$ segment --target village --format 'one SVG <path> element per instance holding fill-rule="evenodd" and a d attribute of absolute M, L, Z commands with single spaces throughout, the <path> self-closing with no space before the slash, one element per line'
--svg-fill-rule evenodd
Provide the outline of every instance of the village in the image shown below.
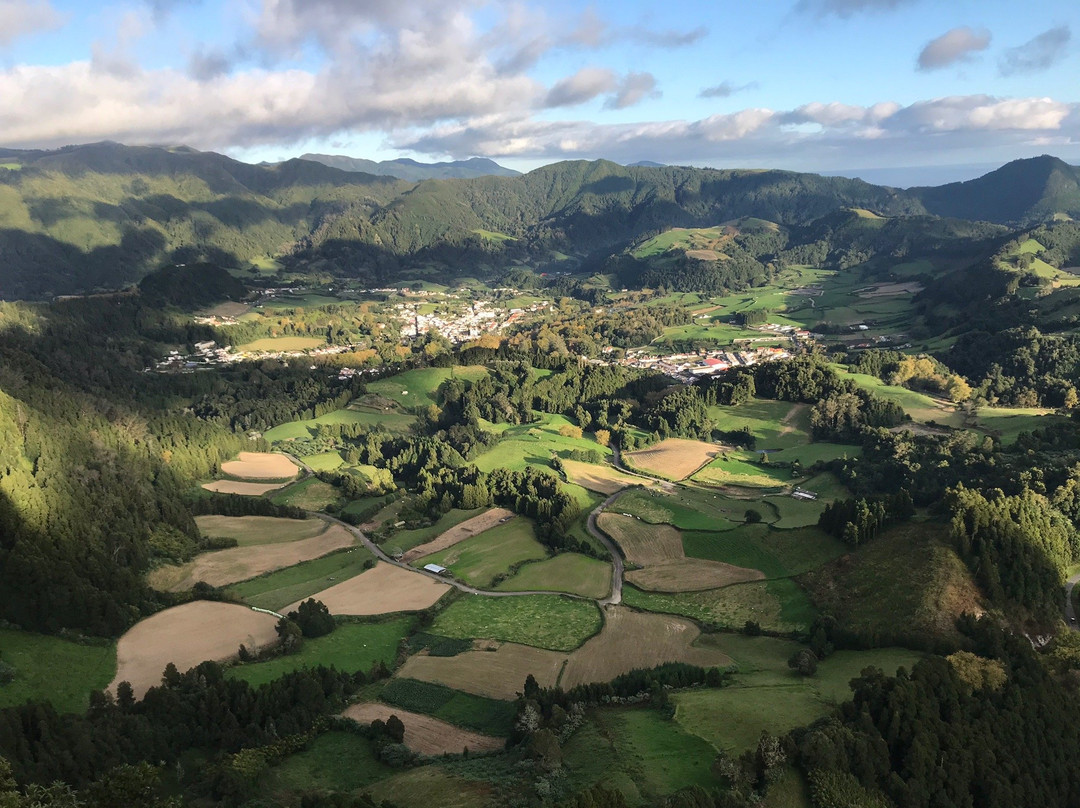
<path fill-rule="evenodd" d="M 438 333 L 454 345 L 488 334 L 498 333 L 519 322 L 528 314 L 541 312 L 549 308 L 550 304 L 545 300 L 538 301 L 524 308 L 506 308 L 496 307 L 483 300 L 474 300 L 456 314 L 428 312 L 422 314 L 420 310 L 431 304 L 399 303 L 393 306 L 393 314 L 402 320 L 401 336 L 406 339 L 416 338 L 431 332 Z M 456 295 L 449 296 L 456 299 Z"/>

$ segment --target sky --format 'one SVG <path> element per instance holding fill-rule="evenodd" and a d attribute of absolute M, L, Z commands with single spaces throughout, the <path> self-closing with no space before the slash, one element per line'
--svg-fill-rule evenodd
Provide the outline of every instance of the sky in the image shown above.
<path fill-rule="evenodd" d="M 1012 159 L 1048 153 L 1080 163 L 1080 4 L 1073 0 L 806 0 L 619 2 L 437 0 L 0 0 L 0 146 L 42 149 L 107 139 L 130 144 L 183 144 L 252 162 L 277 161 L 312 151 L 378 159 L 405 157 L 428 161 L 484 156 L 521 171 L 566 158 L 856 174 L 899 185 L 972 176 Z"/>

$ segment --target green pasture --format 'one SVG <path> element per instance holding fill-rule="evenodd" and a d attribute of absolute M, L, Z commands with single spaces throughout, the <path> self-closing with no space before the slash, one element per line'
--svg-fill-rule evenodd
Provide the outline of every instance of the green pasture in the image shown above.
<path fill-rule="evenodd" d="M 207 537 L 236 539 L 238 546 L 250 546 L 291 542 L 310 538 L 321 534 L 327 529 L 327 523 L 320 519 L 291 519 L 267 517 L 227 517 L 211 515 L 195 517 L 196 524 L 202 534 Z"/>
<path fill-rule="evenodd" d="M 572 651 L 601 629 L 601 617 L 597 607 L 593 602 L 554 595 L 532 595 L 502 598 L 465 595 L 439 614 L 431 631 L 448 637 L 494 639 L 561 651 Z"/>
<path fill-rule="evenodd" d="M 373 558 L 370 552 L 361 545 L 340 550 L 317 559 L 305 562 L 227 587 L 226 593 L 252 606 L 275 610 L 316 594 L 329 587 L 360 574 L 365 570 L 365 563 Z"/>
<path fill-rule="evenodd" d="M 784 578 L 819 568 L 844 553 L 847 549 L 842 543 L 815 527 L 786 530 L 778 530 L 764 524 L 741 526 L 734 530 L 718 533 L 698 531 L 684 531 L 683 536 L 684 551 L 688 557 L 706 559 L 759 570 L 768 578 Z"/>
<path fill-rule="evenodd" d="M 90 692 L 105 689 L 115 676 L 117 668 L 115 643 L 101 644 L 83 644 L 57 637 L 32 633 L 8 628 L 0 628 L 0 661 L 14 668 L 16 677 L 8 684 L 0 685 L 0 708 L 15 706 L 28 701 L 48 701 L 59 713 L 83 713 L 88 705 Z"/>
<path fill-rule="evenodd" d="M 397 375 L 371 382 L 366 386 L 369 392 L 376 393 L 394 401 L 407 409 L 437 403 L 436 393 L 441 384 L 452 376 L 470 382 L 488 374 L 487 369 L 481 366 L 462 366 L 449 368 L 420 368 L 409 370 Z"/>
<path fill-rule="evenodd" d="M 497 577 L 504 576 L 516 565 L 547 558 L 547 550 L 537 541 L 532 520 L 521 517 L 517 517 L 505 523 L 497 525 L 444 550 L 424 557 L 414 562 L 413 567 L 432 563 L 443 566 L 452 571 L 455 577 L 477 587 L 485 588 L 491 585 Z"/>
<path fill-rule="evenodd" d="M 509 734 L 516 712 L 516 707 L 514 703 L 461 692 L 440 684 L 404 678 L 394 677 L 382 688 L 379 698 L 386 703 L 409 711 L 426 714 L 463 728 L 494 736 L 504 736 Z"/>
<path fill-rule="evenodd" d="M 809 405 L 755 398 L 737 406 L 712 406 L 708 413 L 716 429 L 727 432 L 747 429 L 756 439 L 755 450 L 793 449 L 810 443 Z"/>
<path fill-rule="evenodd" d="M 339 500 L 339 492 L 337 488 L 314 477 L 309 477 L 286 487 L 277 492 L 272 492 L 271 501 L 280 505 L 289 505 L 311 511 L 324 511 L 328 505 Z"/>
<path fill-rule="evenodd" d="M 541 591 L 564 592 L 597 599 L 605 597 L 610 593 L 612 572 L 610 563 L 591 558 L 575 553 L 560 553 L 552 558 L 523 565 L 513 576 L 498 584 L 495 588 L 502 591 Z"/>
<path fill-rule="evenodd" d="M 596 451 L 605 456 L 611 454 L 609 449 L 597 443 L 589 432 L 581 438 L 564 437 L 558 433 L 561 426 L 576 426 L 573 421 L 557 414 L 537 413 L 539 420 L 531 424 L 513 425 L 496 425 L 494 430 L 502 433 L 502 441 L 473 460 L 476 466 L 483 471 L 490 471 L 500 467 L 520 471 L 531 465 L 550 470 L 550 461 L 553 454 L 574 449 Z"/>
<path fill-rule="evenodd" d="M 362 424 L 372 427 L 381 427 L 392 432 L 403 432 L 408 430 L 415 421 L 415 416 L 394 412 L 381 412 L 351 407 L 334 411 L 315 418 L 290 422 L 276 426 L 265 432 L 263 436 L 268 442 L 275 443 L 295 439 L 308 439 L 315 436 L 318 425 L 353 424 Z"/>
<path fill-rule="evenodd" d="M 347 792 L 367 787 L 377 781 L 394 775 L 398 770 L 378 760 L 374 754 L 371 741 L 366 737 L 352 732 L 332 731 L 317 736 L 304 750 L 290 756 L 272 769 L 263 787 L 269 792 L 292 791 L 306 793 L 314 789 Z"/>
<path fill-rule="evenodd" d="M 763 464 L 751 461 L 758 456 L 752 453 L 731 451 L 726 452 L 692 475 L 691 480 L 708 485 L 734 485 L 746 487 L 775 488 L 790 484 L 793 475 L 789 469 L 772 464 Z"/>
<path fill-rule="evenodd" d="M 913 420 L 926 423 L 931 421 L 948 426 L 958 427 L 962 426 L 960 417 L 951 404 L 935 399 L 928 395 L 897 386 L 889 385 L 880 379 L 871 375 L 851 372 L 839 365 L 833 365 L 842 377 L 855 382 L 858 386 L 899 405 Z"/>
<path fill-rule="evenodd" d="M 781 736 L 796 727 L 807 725 L 829 714 L 850 697 L 849 682 L 866 667 L 877 667 L 892 676 L 899 667 L 911 668 L 920 658 L 920 654 L 904 649 L 889 648 L 866 651 L 838 651 L 821 662 L 815 677 L 804 677 L 787 667 L 787 659 L 803 646 L 791 641 L 766 637 L 748 637 L 737 635 L 711 635 L 706 639 L 710 645 L 720 648 L 734 660 L 737 673 L 733 684 L 721 689 L 701 689 L 676 693 L 671 697 L 676 706 L 675 721 L 687 731 L 703 739 L 715 748 L 736 756 L 755 747 L 762 731 Z"/>
<path fill-rule="evenodd" d="M 255 687 L 275 680 L 292 671 L 319 666 L 332 667 L 344 672 L 368 672 L 379 662 L 393 667 L 400 641 L 409 633 L 415 617 L 401 617 L 389 621 L 379 622 L 341 622 L 332 633 L 318 638 L 305 640 L 299 652 L 265 661 L 233 666 L 226 671 L 227 678 L 243 680 Z"/>
<path fill-rule="evenodd" d="M 631 585 L 624 586 L 623 601 L 626 605 L 648 611 L 686 616 L 713 626 L 729 629 L 741 629 L 747 621 L 754 621 L 767 630 L 786 632 L 807 630 L 816 614 L 806 594 L 791 579 L 782 578 L 732 585 L 724 588 L 691 593 L 665 594 L 644 592 Z"/>
<path fill-rule="evenodd" d="M 1013 443 L 1021 432 L 1028 432 L 1056 424 L 1069 423 L 1069 418 L 1055 414 L 1053 410 L 1042 408 L 997 408 L 983 407 L 978 410 L 977 421 L 979 429 L 998 438 L 1005 444 Z"/>
<path fill-rule="evenodd" d="M 344 461 L 339 451 L 335 450 L 312 455 L 301 456 L 299 459 L 304 463 L 315 471 L 332 471 L 337 469 L 343 465 Z"/>
<path fill-rule="evenodd" d="M 516 238 L 500 232 L 492 231 L 481 229 L 474 229 L 473 232 L 480 236 L 486 241 L 501 242 L 512 241 L 516 241 Z"/>

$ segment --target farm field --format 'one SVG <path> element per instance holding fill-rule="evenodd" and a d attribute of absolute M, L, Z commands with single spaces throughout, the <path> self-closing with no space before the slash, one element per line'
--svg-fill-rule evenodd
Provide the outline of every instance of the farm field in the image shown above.
<path fill-rule="evenodd" d="M 712 461 L 691 477 L 692 481 L 710 485 L 729 485 L 758 488 L 775 489 L 790 484 L 793 475 L 789 469 L 770 464 L 752 463 L 750 458 L 758 455 L 746 452 L 728 452 Z"/>
<path fill-rule="evenodd" d="M 393 678 L 384 685 L 379 693 L 379 699 L 392 706 L 433 716 L 449 723 L 487 735 L 504 736 L 509 734 L 516 712 L 516 706 L 512 701 L 489 698 L 456 690 L 439 684 L 404 678 Z"/>
<path fill-rule="evenodd" d="M 415 416 L 396 412 L 373 411 L 361 408 L 354 404 L 342 409 L 331 412 L 313 419 L 293 421 L 278 425 L 265 432 L 263 436 L 268 442 L 275 443 L 296 439 L 307 439 L 313 437 L 319 424 L 333 425 L 338 424 L 363 424 L 371 426 L 380 426 L 390 432 L 406 432 L 415 421 Z"/>
<path fill-rule="evenodd" d="M 681 480 L 689 476 L 706 464 L 719 453 L 720 448 L 712 444 L 678 438 L 669 438 L 649 448 L 624 454 L 625 463 L 632 468 L 644 470 L 670 479 Z"/>
<path fill-rule="evenodd" d="M 108 688 L 114 692 L 117 684 L 127 680 L 132 686 L 136 698 L 141 698 L 149 688 L 160 683 L 163 670 L 172 661 L 181 673 L 206 660 L 222 661 L 236 657 L 240 643 L 255 651 L 277 641 L 276 618 L 240 605 L 206 601 L 195 601 L 167 609 L 141 621 L 121 636 L 117 644 L 117 673 Z"/>
<path fill-rule="evenodd" d="M 255 483 L 230 480 L 219 480 L 208 483 L 204 483 L 201 487 L 206 490 L 219 493 L 244 495 L 249 496 L 260 496 L 283 487 L 287 483 Z"/>
<path fill-rule="evenodd" d="M 366 791 L 377 803 L 399 804 L 405 806 L 437 806 L 441 808 L 489 808 L 496 803 L 492 786 L 487 783 L 468 780 L 448 774 L 440 768 L 430 766 L 408 770 L 372 784 Z"/>
<path fill-rule="evenodd" d="M 326 344 L 325 339 L 310 337 L 271 337 L 258 339 L 243 345 L 237 346 L 238 352 L 257 352 L 304 351 L 313 349 Z"/>
<path fill-rule="evenodd" d="M 175 592 L 186 591 L 199 581 L 218 587 L 246 580 L 271 571 L 282 569 L 323 556 L 335 550 L 352 546 L 355 541 L 353 534 L 343 527 L 335 524 L 327 526 L 324 531 L 312 537 L 293 541 L 278 538 L 274 543 L 249 545 L 204 553 L 184 565 L 159 567 L 148 575 L 148 582 L 157 589 Z M 302 529 L 306 529 L 306 522 L 301 521 Z"/>
<path fill-rule="evenodd" d="M 221 464 L 221 471 L 232 477 L 251 480 L 284 480 L 294 478 L 300 470 L 288 457 L 280 454 L 247 452 L 240 452 L 237 460 L 227 461 Z"/>
<path fill-rule="evenodd" d="M 333 615 L 373 615 L 404 611 L 417 611 L 431 606 L 448 591 L 450 587 L 425 575 L 408 571 L 384 562 L 377 562 L 375 567 L 356 576 L 315 593 L 311 596 L 324 603 Z M 305 597 L 285 608 L 287 612 L 296 609 Z"/>
<path fill-rule="evenodd" d="M 274 680 L 285 674 L 302 668 L 319 666 L 336 667 L 339 671 L 354 672 L 359 671 L 368 672 L 378 661 L 392 667 L 401 640 L 406 636 L 413 622 L 413 617 L 402 617 L 390 621 L 374 623 L 339 623 L 333 632 L 322 637 L 305 640 L 299 652 L 265 661 L 233 666 L 226 670 L 226 678 L 243 680 L 256 687 Z"/>
<path fill-rule="evenodd" d="M 297 519 L 257 516 L 245 516 L 237 517 L 217 515 L 204 515 L 195 517 L 195 522 L 202 535 L 209 537 L 236 539 L 240 546 L 245 546 L 296 541 L 317 536 L 326 531 L 327 523 L 318 518 Z"/>
<path fill-rule="evenodd" d="M 470 510 L 452 509 L 431 524 L 425 527 L 409 530 L 397 530 L 380 543 L 390 555 L 397 555 L 429 543 L 459 525 L 475 517 L 482 516 L 488 511 L 484 509 L 474 509 Z M 395 518 L 398 503 L 389 506 Z M 381 514 L 374 519 L 384 519 Z"/>
<path fill-rule="evenodd" d="M 457 366 L 452 368 L 420 368 L 409 370 L 394 376 L 374 381 L 367 385 L 368 391 L 392 400 L 407 409 L 437 403 L 437 391 L 441 384 L 452 376 L 471 382 L 489 374 L 484 366 Z"/>
<path fill-rule="evenodd" d="M 682 535 L 678 530 L 667 524 L 654 525 L 632 517 L 606 512 L 598 516 L 597 525 L 617 542 L 629 562 L 644 568 L 627 572 L 625 576 L 627 581 L 644 590 L 678 592 L 713 589 L 736 583 L 760 579 L 765 576 L 757 570 L 739 567 L 717 560 L 687 559 L 684 551 Z"/>
<path fill-rule="evenodd" d="M 687 556 L 718 561 L 760 571 L 767 578 L 783 578 L 817 569 L 848 551 L 847 546 L 815 527 L 777 531 L 766 524 L 744 525 L 736 530 L 720 533 L 685 531 L 682 536 L 683 546 Z"/>
<path fill-rule="evenodd" d="M 504 508 L 492 508 L 462 521 L 444 531 L 430 541 L 416 546 L 404 554 L 401 560 L 407 564 L 425 555 L 439 552 L 467 539 L 499 525 L 502 520 L 512 520 L 516 516 L 513 512 Z"/>
<path fill-rule="evenodd" d="M 458 578 L 473 586 L 487 588 L 500 576 L 506 575 L 517 565 L 546 558 L 549 551 L 536 539 L 532 520 L 521 517 L 515 517 L 509 521 L 495 526 L 439 552 L 424 557 L 414 562 L 414 566 L 435 564 L 448 568 Z"/>
<path fill-rule="evenodd" d="M 765 399 L 752 399 L 737 406 L 715 406 L 709 408 L 709 415 L 718 430 L 729 432 L 748 430 L 756 439 L 755 449 L 762 450 L 792 449 L 810 443 L 809 426 L 809 406 Z"/>
<path fill-rule="evenodd" d="M 15 669 L 15 679 L 0 687 L 0 708 L 15 706 L 28 701 L 49 701 L 59 713 L 78 712 L 86 711 L 90 691 L 106 689 L 117 671 L 115 644 L 85 645 L 57 637 L 0 627 L 0 660 Z"/>
<path fill-rule="evenodd" d="M 682 662 L 703 667 L 722 667 L 731 663 L 728 656 L 711 648 L 694 646 L 701 632 L 690 621 L 665 615 L 639 613 L 625 607 L 613 606 L 605 608 L 605 622 L 603 631 L 570 655 L 559 684 L 565 690 L 580 684 L 609 681 L 615 677 L 634 669 L 654 667 L 665 662 Z"/>
<path fill-rule="evenodd" d="M 806 595 L 796 584 L 787 579 L 779 579 L 736 584 L 719 589 L 696 592 L 672 594 L 646 592 L 629 585 L 624 588 L 623 603 L 647 611 L 686 616 L 708 624 L 730 629 L 739 629 L 749 620 L 757 622 L 765 629 L 785 632 L 807 630 L 816 614 Z"/>
<path fill-rule="evenodd" d="M 575 553 L 564 552 L 545 560 L 525 564 L 513 576 L 497 585 L 494 589 L 505 591 L 541 591 L 564 592 L 597 599 L 604 598 L 610 593 L 612 576 L 612 564 Z"/>
<path fill-rule="evenodd" d="M 621 496 L 610 507 L 611 512 L 626 512 L 654 524 L 668 523 L 685 530 L 707 530 L 720 531 L 733 529 L 744 521 L 745 512 L 750 503 L 744 500 L 731 498 L 722 494 L 694 488 L 683 487 L 669 494 L 663 494 L 658 491 L 631 490 Z"/>
<path fill-rule="evenodd" d="M 411 656 L 396 673 L 398 677 L 436 683 L 458 690 L 489 698 L 511 700 L 522 690 L 526 677 L 531 674 L 542 687 L 554 687 L 567 657 L 565 653 L 513 643 L 490 643 L 494 650 L 471 650 L 452 656 L 439 656 L 420 654 Z"/>
<path fill-rule="evenodd" d="M 343 581 L 365 572 L 365 565 L 373 560 L 370 552 L 363 546 L 356 546 L 325 555 L 319 558 L 247 580 L 227 588 L 228 594 L 241 600 L 250 605 L 277 611 L 288 605 L 305 599 L 324 590 L 336 581 Z"/>
<path fill-rule="evenodd" d="M 594 464 L 571 460 L 563 459 L 562 464 L 568 480 L 589 490 L 606 495 L 612 494 L 622 489 L 633 486 L 644 486 L 648 487 L 655 484 L 646 479 L 626 474 L 610 466 Z"/>
<path fill-rule="evenodd" d="M 915 421 L 926 423 L 930 422 L 958 428 L 962 426 L 960 415 L 951 404 L 922 393 L 887 384 L 875 376 L 851 372 L 841 365 L 832 365 L 842 378 L 849 379 L 859 386 L 899 405 Z"/>
<path fill-rule="evenodd" d="M 415 752 L 426 755 L 459 754 L 466 748 L 470 752 L 489 752 L 503 749 L 506 739 L 472 732 L 427 715 L 404 710 L 379 703 L 367 702 L 353 705 L 346 709 L 342 715 L 366 726 L 376 719 L 384 721 L 392 715 L 396 715 L 403 723 L 405 728 L 404 744 Z"/>
<path fill-rule="evenodd" d="M 334 471 L 345 463 L 339 451 L 328 451 L 317 454 L 301 456 L 300 460 L 315 471 Z"/>
<path fill-rule="evenodd" d="M 490 639 L 519 643 L 552 650 L 569 651 L 577 647 L 601 628 L 601 620 L 598 608 L 594 603 L 555 595 L 530 595 L 515 597 L 498 598 L 479 596 L 467 596 L 456 601 L 438 615 L 431 631 L 449 637 Z"/>
<path fill-rule="evenodd" d="M 265 786 L 266 790 L 276 796 L 284 792 L 306 792 L 315 787 L 341 791 L 350 791 L 367 787 L 380 780 L 393 776 L 398 770 L 376 759 L 369 739 L 358 734 L 341 731 L 331 731 L 319 735 L 302 751 L 290 756 L 273 768 Z"/>

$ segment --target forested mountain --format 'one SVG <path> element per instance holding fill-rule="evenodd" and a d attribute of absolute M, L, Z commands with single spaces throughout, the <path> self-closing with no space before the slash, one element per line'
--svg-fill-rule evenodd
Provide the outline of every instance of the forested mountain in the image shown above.
<path fill-rule="evenodd" d="M 411 181 L 432 179 L 467 178 L 492 175 L 497 176 L 519 176 L 520 172 L 504 167 L 489 159 L 476 157 L 465 160 L 433 163 L 425 163 L 406 158 L 380 161 L 336 155 L 305 153 L 299 159 L 312 161 L 345 171 L 360 172 L 381 176 L 389 176 Z"/>
<path fill-rule="evenodd" d="M 0 292 L 6 298 L 35 297 L 125 286 L 161 264 L 208 260 L 236 267 L 269 255 L 336 273 L 382 280 L 398 278 L 401 269 L 438 263 L 453 272 L 465 265 L 505 266 L 525 260 L 541 266 L 554 251 L 601 260 L 642 238 L 673 227 L 706 227 L 748 215 L 800 229 L 845 207 L 887 217 L 938 215 L 998 222 L 1032 221 L 1080 209 L 1076 169 L 1054 158 L 1017 161 L 973 182 L 907 191 L 876 186 L 857 180 L 781 171 L 722 170 L 664 166 L 622 166 L 606 161 L 556 163 L 517 177 L 495 176 L 414 182 L 333 168 L 310 160 L 292 160 L 272 166 L 251 166 L 217 154 L 183 148 L 128 147 L 111 142 L 46 151 L 4 150 L 0 182 L 0 253 L 5 265 Z M 815 240 L 814 232 L 797 230 L 797 241 Z"/>

